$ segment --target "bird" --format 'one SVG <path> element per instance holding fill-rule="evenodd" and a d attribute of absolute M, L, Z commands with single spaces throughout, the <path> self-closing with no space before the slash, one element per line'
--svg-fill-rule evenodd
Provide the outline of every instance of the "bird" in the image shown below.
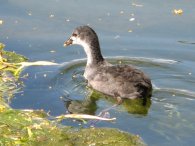
<path fill-rule="evenodd" d="M 117 99 L 132 99 L 143 98 L 145 99 L 149 97 L 150 99 L 152 92 L 152 86 L 151 79 L 145 73 L 138 69 L 130 65 L 124 65 L 120 64 L 116 65 L 113 65 L 104 59 L 101 52 L 99 41 L 98 37 L 96 33 L 92 28 L 87 25 L 82 26 L 76 27 L 71 36 L 64 43 L 64 47 L 66 47 L 70 45 L 74 45 L 74 44 L 82 46 L 87 56 L 87 61 L 84 73 L 84 78 L 85 78 L 87 82 L 87 86 L 88 86 L 93 89 L 106 95 L 113 97 Z"/>

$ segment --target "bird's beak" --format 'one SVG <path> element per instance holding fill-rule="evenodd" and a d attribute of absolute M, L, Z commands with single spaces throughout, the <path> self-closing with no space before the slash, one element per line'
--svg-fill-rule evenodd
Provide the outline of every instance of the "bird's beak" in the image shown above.
<path fill-rule="evenodd" d="M 64 42 L 64 47 L 71 45 L 73 42 L 73 41 L 70 37 L 68 40 Z"/>

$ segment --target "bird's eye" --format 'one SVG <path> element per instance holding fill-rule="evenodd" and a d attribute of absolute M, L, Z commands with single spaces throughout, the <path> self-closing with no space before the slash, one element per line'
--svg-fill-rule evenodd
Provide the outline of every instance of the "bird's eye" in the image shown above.
<path fill-rule="evenodd" d="M 75 33 L 73 33 L 72 36 L 77 37 L 77 34 Z"/>

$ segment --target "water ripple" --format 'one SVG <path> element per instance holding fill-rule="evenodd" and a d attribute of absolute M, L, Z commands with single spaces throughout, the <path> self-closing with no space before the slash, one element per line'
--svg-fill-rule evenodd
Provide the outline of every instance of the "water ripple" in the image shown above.
<path fill-rule="evenodd" d="M 184 89 L 172 88 L 160 88 L 156 86 L 153 84 L 154 93 L 156 91 L 166 92 L 171 93 L 174 95 L 176 93 L 180 95 L 182 95 L 195 98 L 195 92 Z M 192 98 L 191 100 L 193 100 Z"/>
<path fill-rule="evenodd" d="M 119 56 L 114 56 L 116 57 L 108 56 L 110 57 L 106 57 L 104 58 L 110 62 L 115 62 L 119 60 L 124 61 L 132 61 L 143 62 L 161 64 L 174 64 L 180 62 L 178 61 L 169 59 L 159 58 L 151 58 L 139 57 L 135 57 Z M 81 58 L 83 59 L 76 59 L 69 62 L 65 62 L 60 65 L 64 67 L 65 66 L 67 67 L 65 68 L 73 67 L 71 66 L 77 65 L 81 65 L 85 63 L 86 63 L 87 59 L 85 58 Z"/>
<path fill-rule="evenodd" d="M 173 64 L 179 62 L 179 61 L 169 59 L 159 58 L 153 58 L 139 57 L 131 57 L 121 56 L 117 56 L 115 57 L 108 57 L 105 59 L 109 59 L 107 60 L 112 59 L 120 59 L 126 61 L 124 60 L 135 61 L 140 61 L 145 62 L 158 63 L 169 64 Z"/>
<path fill-rule="evenodd" d="M 178 43 L 186 44 L 195 45 L 195 42 L 185 41 L 181 41 L 183 40 L 177 42 L 180 42 Z"/>

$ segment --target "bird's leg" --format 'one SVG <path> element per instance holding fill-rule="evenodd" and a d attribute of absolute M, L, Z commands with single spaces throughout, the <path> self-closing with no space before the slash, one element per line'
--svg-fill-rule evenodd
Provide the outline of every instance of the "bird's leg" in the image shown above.
<path fill-rule="evenodd" d="M 105 109 L 100 112 L 99 114 L 102 114 L 109 111 L 111 109 L 116 107 L 122 103 L 123 101 L 121 97 L 117 95 L 119 94 L 115 93 L 114 94 L 117 101 L 117 103 L 113 105 L 112 106 Z"/>

